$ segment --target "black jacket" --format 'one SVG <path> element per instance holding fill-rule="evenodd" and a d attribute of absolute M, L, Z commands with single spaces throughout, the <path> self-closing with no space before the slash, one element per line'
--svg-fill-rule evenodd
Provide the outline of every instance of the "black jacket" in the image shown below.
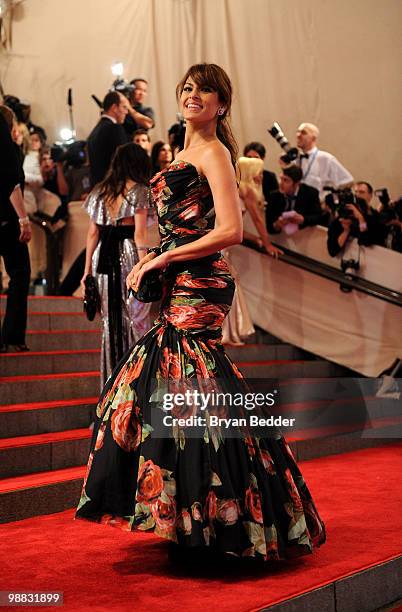
<path fill-rule="evenodd" d="M 279 186 L 275 173 L 264 169 L 263 174 L 263 180 L 262 187 L 265 201 L 268 202 L 269 197 L 271 192 L 277 190 Z"/>
<path fill-rule="evenodd" d="M 320 205 L 319 194 L 318 190 L 312 187 L 302 183 L 299 188 L 295 203 L 294 210 L 304 217 L 304 223 L 299 226 L 301 229 L 308 226 L 313 226 L 318 224 L 322 216 L 322 210 Z M 273 228 L 273 225 L 287 208 L 287 201 L 285 196 L 279 191 L 275 191 L 270 194 L 266 209 L 266 223 L 267 229 L 270 234 L 276 234 L 281 232 Z"/>
<path fill-rule="evenodd" d="M 88 138 L 88 154 L 90 166 L 91 187 L 103 180 L 110 165 L 110 163 L 117 147 L 128 142 L 125 130 L 122 125 L 116 124 L 106 117 L 102 117 L 91 133 Z"/>
<path fill-rule="evenodd" d="M 9 199 L 16 185 L 20 184 L 22 191 L 24 184 L 24 174 L 22 168 L 21 160 L 18 152 L 18 148 L 12 140 L 9 128 L 4 118 L 0 113 L 0 221 L 4 221 L 17 220 L 18 217 Z"/>
<path fill-rule="evenodd" d="M 374 245 L 384 246 L 387 232 L 387 229 L 381 221 L 381 217 L 378 212 L 374 210 L 370 211 L 365 201 L 357 197 L 357 206 L 364 218 L 367 228 L 363 231 L 360 230 L 357 219 L 353 224 L 348 235 L 357 238 L 359 245 L 369 246 Z M 342 251 L 344 247 L 340 247 L 338 241 L 339 236 L 343 233 L 343 227 L 338 217 L 330 223 L 328 228 L 327 245 L 328 251 L 331 256 L 335 256 Z"/>

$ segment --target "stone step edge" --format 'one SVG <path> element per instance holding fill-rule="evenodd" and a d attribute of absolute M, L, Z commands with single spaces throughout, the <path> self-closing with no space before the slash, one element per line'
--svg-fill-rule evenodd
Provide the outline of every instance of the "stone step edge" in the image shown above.
<path fill-rule="evenodd" d="M 94 396 L 90 397 L 61 400 L 55 400 L 15 404 L 11 404 L 0 406 L 0 413 L 18 412 L 36 410 L 43 410 L 57 408 L 90 404 L 95 404 L 99 401 L 99 396 Z"/>
<path fill-rule="evenodd" d="M 76 429 L 53 432 L 10 438 L 0 439 L 0 452 L 13 448 L 18 448 L 32 446 L 37 446 L 50 444 L 58 442 L 62 442 L 90 438 L 92 434 L 91 430 L 87 426 L 87 428 Z"/>
<path fill-rule="evenodd" d="M 0 480 L 0 495 L 20 490 L 26 490 L 76 480 L 83 480 L 86 469 L 86 465 L 69 468 L 65 468 L 58 470 L 54 470 L 43 472 L 8 478 Z"/>
<path fill-rule="evenodd" d="M 100 333 L 100 328 L 88 329 L 80 329 L 76 329 L 58 330 L 27 330 L 26 335 L 54 335 L 58 334 L 60 335 L 71 334 L 96 333 Z"/>
<path fill-rule="evenodd" d="M 24 375 L 20 376 L 0 377 L 0 385 L 5 384 L 27 382 L 32 382 L 46 380 L 68 379 L 75 378 L 80 378 L 99 377 L 101 372 L 96 371 L 71 372 L 48 374 L 44 374 Z"/>
<path fill-rule="evenodd" d="M 89 348 L 87 349 L 81 349 L 61 350 L 39 351 L 13 352 L 15 353 L 4 353 L 0 355 L 0 359 L 14 357 L 19 357 L 26 358 L 40 356 L 49 356 L 68 355 L 91 354 L 100 353 L 102 350 L 95 348 Z"/>
<path fill-rule="evenodd" d="M 54 317 L 63 316 L 72 316 L 85 317 L 85 313 L 83 312 L 71 311 L 73 312 L 65 311 L 56 312 L 54 311 L 42 311 L 38 312 L 34 311 L 28 312 L 28 317 L 45 316 L 56 316 Z M 0 309 L 0 316 L 4 316 L 5 312 Z"/>
<path fill-rule="evenodd" d="M 52 299 L 68 301 L 78 301 L 81 299 L 73 296 L 65 296 L 53 295 L 39 296 L 29 295 L 28 297 L 28 301 L 45 300 Z M 6 300 L 7 298 L 7 294 L 0 293 L 0 299 L 2 299 Z"/>

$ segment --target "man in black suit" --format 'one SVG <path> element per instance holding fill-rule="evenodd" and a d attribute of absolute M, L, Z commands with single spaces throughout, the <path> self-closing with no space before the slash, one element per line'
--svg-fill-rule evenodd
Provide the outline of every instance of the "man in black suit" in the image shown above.
<path fill-rule="evenodd" d="M 16 146 L 11 137 L 11 131 L 16 118 L 11 109 L 2 105 L 0 109 L 0 252 L 9 280 L 6 310 L 3 322 L 0 321 L 0 352 L 23 352 L 29 350 L 25 343 L 25 337 L 27 321 L 27 306 L 30 276 L 30 262 L 27 244 L 31 239 L 31 227 L 23 197 L 24 175 Z"/>
<path fill-rule="evenodd" d="M 269 234 L 278 234 L 286 226 L 288 226 L 285 231 L 289 234 L 304 227 L 317 225 L 320 221 L 322 214 L 319 198 L 319 194 L 318 190 L 301 182 L 302 178 L 302 172 L 299 166 L 291 165 L 282 169 L 280 176 L 280 183 L 279 190 L 275 191 L 270 194 L 266 210 L 266 223 Z"/>
<path fill-rule="evenodd" d="M 263 178 L 262 187 L 265 201 L 268 202 L 269 196 L 271 192 L 278 189 L 278 182 L 275 173 L 264 169 L 263 174 Z M 263 144 L 259 142 L 249 142 L 244 148 L 243 154 L 246 157 L 258 158 L 264 160 L 266 155 L 266 150 Z"/>
<path fill-rule="evenodd" d="M 117 147 L 128 142 L 127 136 L 122 124 L 123 124 L 128 112 L 128 101 L 126 97 L 117 91 L 111 91 L 105 97 L 103 103 L 103 113 L 98 123 L 92 131 L 88 139 L 88 154 L 90 167 L 91 187 L 104 179 L 112 158 Z"/>

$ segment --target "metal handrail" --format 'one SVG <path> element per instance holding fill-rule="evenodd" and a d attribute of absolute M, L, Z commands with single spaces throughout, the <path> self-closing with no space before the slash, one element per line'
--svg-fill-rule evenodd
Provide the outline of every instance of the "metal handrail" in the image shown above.
<path fill-rule="evenodd" d="M 402 293 L 390 289 L 358 276 L 338 270 L 326 264 L 301 254 L 293 251 L 282 245 L 272 243 L 283 251 L 284 255 L 279 255 L 279 259 L 284 262 L 342 285 L 351 289 L 353 289 L 382 300 L 397 306 L 402 307 Z M 250 240 L 244 239 L 242 245 L 268 256 L 263 248 L 258 246 Z"/>

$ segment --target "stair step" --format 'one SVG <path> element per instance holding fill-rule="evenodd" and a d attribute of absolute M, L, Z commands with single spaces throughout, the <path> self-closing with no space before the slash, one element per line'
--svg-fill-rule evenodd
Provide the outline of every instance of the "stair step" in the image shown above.
<path fill-rule="evenodd" d="M 87 465 L 73 467 L 28 474 L 0 480 L 0 505 L 2 509 L 0 516 L 0 524 L 44 514 L 48 514 L 75 507 L 78 503 L 83 480 Z M 290 446 L 297 461 L 299 461 L 321 457 L 332 454 L 340 454 L 356 450 L 396 444 L 401 440 L 362 439 L 354 434 L 345 434 L 313 440 L 290 441 Z"/>
<path fill-rule="evenodd" d="M 83 312 L 83 307 L 81 298 L 60 296 L 28 296 L 28 312 Z M 6 303 L 7 295 L 0 295 L 0 309 L 4 311 L 6 307 Z"/>
<path fill-rule="evenodd" d="M 82 465 L 88 457 L 91 432 L 89 428 L 80 429 L 11 438 L 0 440 L 0 478 L 8 478 L 28 473 L 47 471 Z"/>
<path fill-rule="evenodd" d="M 31 351 L 68 350 L 95 348 L 101 347 L 101 333 L 99 328 L 97 329 L 76 329 L 51 331 L 31 330 L 27 330 L 26 341 Z"/>
<path fill-rule="evenodd" d="M 314 359 L 314 356 L 310 355 L 301 349 L 287 344 L 281 344 L 271 345 L 246 344 L 242 346 L 225 346 L 225 350 L 232 360 L 236 362 L 251 361 L 288 360 L 303 360 Z"/>
<path fill-rule="evenodd" d="M 87 466 L 79 466 L 71 468 L 55 470 L 5 479 L 0 481 L 0 505 L 2 509 L 0 516 L 0 523 L 5 523 L 35 516 L 57 512 L 71 508 L 78 504 L 80 493 L 85 472 Z"/>
<path fill-rule="evenodd" d="M 28 397 L 33 402 L 60 400 L 66 400 L 99 395 L 100 387 L 99 371 L 86 371 L 84 372 L 75 372 L 51 374 L 40 374 L 25 376 L 0 377 L 0 393 L 2 404 L 16 404 L 25 403 Z"/>
<path fill-rule="evenodd" d="M 62 431 L 64 429 L 78 429 L 88 427 L 94 417 L 98 396 L 66 400 L 5 405 L 0 407 L 0 438 L 10 438 L 20 436 L 27 436 L 50 432 Z"/>
<path fill-rule="evenodd" d="M 94 349 L 72 350 L 46 351 L 40 352 L 32 351 L 24 353 L 8 353 L 0 355 L 0 372 L 4 376 L 59 373 L 66 370 L 79 372 L 80 371 L 94 370 L 99 367 L 100 359 L 100 349 Z"/>
<path fill-rule="evenodd" d="M 27 327 L 28 330 L 39 330 L 48 331 L 78 329 L 99 329 L 100 325 L 100 321 L 97 316 L 93 321 L 89 321 L 83 312 L 31 312 L 28 314 Z"/>
<path fill-rule="evenodd" d="M 256 378 L 262 379 L 269 378 L 286 379 L 299 377 L 320 378 L 320 377 L 343 376 L 343 370 L 337 365 L 326 361 L 296 360 L 268 360 L 266 361 L 246 361 L 236 362 L 237 366 L 245 377 L 249 379 Z"/>

